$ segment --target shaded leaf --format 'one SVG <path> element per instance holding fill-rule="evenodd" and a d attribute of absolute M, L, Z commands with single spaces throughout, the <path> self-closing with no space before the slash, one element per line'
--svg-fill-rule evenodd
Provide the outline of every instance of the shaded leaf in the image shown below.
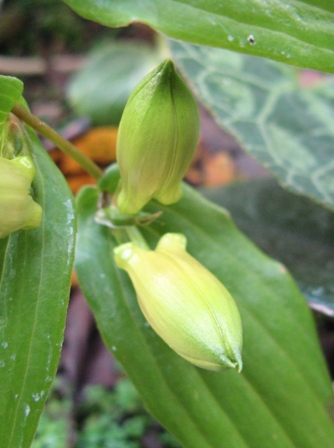
<path fill-rule="evenodd" d="M 244 53 L 265 57 L 303 67 L 334 73 L 334 31 L 333 27 L 334 7 L 330 0 L 289 0 L 253 1 L 237 0 L 226 2 L 219 0 L 147 0 L 139 2 L 132 0 L 108 0 L 104 1 L 94 0 L 63 0 L 83 17 L 113 27 L 125 26 L 134 21 L 140 21 L 173 38 L 199 44 L 224 48 Z"/>
<path fill-rule="evenodd" d="M 220 188 L 203 189 L 203 193 L 207 198 L 228 209 L 239 228 L 260 247 L 268 254 L 286 265 L 292 273 L 312 307 L 334 317 L 334 213 L 318 205 L 306 198 L 288 192 L 282 188 L 272 179 L 264 178 Z"/>
<path fill-rule="evenodd" d="M 298 447 L 308 448 L 331 447 L 334 435 L 334 429 L 325 409 L 332 399 L 331 386 L 319 346 L 312 318 L 305 301 L 283 266 L 264 255 L 237 230 L 226 212 L 202 198 L 187 187 L 184 198 L 172 207 L 157 206 L 153 203 L 145 209 L 149 212 L 163 211 L 164 215 L 144 232 L 152 247 L 164 232 L 182 232 L 188 237 L 188 251 L 213 272 L 227 287 L 238 303 L 244 327 L 244 371 L 239 375 L 233 371 L 218 373 L 198 369 L 177 356 L 147 325 L 138 307 L 133 289 L 126 274 L 116 268 L 112 254 L 113 247 L 117 244 L 108 228 L 98 225 L 94 220 L 99 193 L 93 188 L 85 188 L 78 197 L 79 224 L 76 258 L 76 269 L 81 286 L 93 311 L 105 343 L 121 363 L 139 391 L 148 409 L 177 437 L 184 447 L 198 448 L 223 446 L 239 448 Z"/>
<path fill-rule="evenodd" d="M 152 45 L 138 42 L 134 45 L 131 40 L 122 42 L 116 41 L 99 46 L 89 54 L 88 61 L 85 67 L 74 76 L 68 86 L 68 97 L 72 106 L 78 114 L 89 116 L 95 124 L 103 125 L 118 124 L 127 100 L 131 92 L 138 82 L 151 70 L 163 60 L 157 49 L 153 49 Z"/>
<path fill-rule="evenodd" d="M 69 292 L 71 271 L 73 259 L 75 230 L 74 225 L 74 207 L 72 195 L 63 177 L 47 154 L 34 133 L 30 133 L 33 145 L 33 157 L 37 172 L 33 186 L 34 198 L 43 208 L 43 219 L 40 227 L 33 230 L 16 232 L 8 237 L 0 240 L 0 392 L 1 399 L 0 414 L 0 446 L 4 448 L 21 447 L 30 447 L 44 403 L 56 372 L 62 343 Z"/>
<path fill-rule="evenodd" d="M 3 128 L 4 123 L 9 113 L 16 102 L 20 99 L 23 89 L 23 83 L 19 79 L 12 77 L 4 76 L 0 75 L 0 135 L 1 135 Z"/>
<path fill-rule="evenodd" d="M 332 123 L 334 122 L 334 81 L 329 81 L 320 87 L 302 88 L 298 83 L 298 71 L 283 65 L 261 59 L 216 49 L 211 49 L 172 41 L 171 46 L 177 62 L 203 103 L 213 114 L 218 123 L 236 137 L 244 148 L 277 177 L 281 184 L 296 192 L 306 195 L 334 208 L 334 131 Z"/>

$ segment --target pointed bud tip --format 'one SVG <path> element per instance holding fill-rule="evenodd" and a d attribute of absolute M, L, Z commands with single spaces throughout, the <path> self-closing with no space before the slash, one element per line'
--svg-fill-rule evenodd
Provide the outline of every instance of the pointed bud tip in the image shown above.
<path fill-rule="evenodd" d="M 173 61 L 169 59 L 167 59 L 161 63 L 157 68 L 157 72 L 161 78 L 162 83 L 163 82 L 168 81 L 166 82 L 171 82 L 172 76 L 176 75 L 175 74 L 175 67 Z"/>
<path fill-rule="evenodd" d="M 234 368 L 236 368 L 238 373 L 241 373 L 243 366 L 243 364 L 241 354 L 240 352 L 236 353 L 235 352 L 236 357 L 236 361 L 234 363 Z"/>

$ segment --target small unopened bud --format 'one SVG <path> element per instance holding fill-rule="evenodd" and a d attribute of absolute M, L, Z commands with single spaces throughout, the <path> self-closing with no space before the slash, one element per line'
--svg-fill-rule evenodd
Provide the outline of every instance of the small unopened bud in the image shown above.
<path fill-rule="evenodd" d="M 117 265 L 128 272 L 136 291 L 140 307 L 148 322 L 161 338 L 178 354 L 195 365 L 206 369 L 219 371 L 231 368 L 237 368 L 240 373 L 242 366 L 241 352 L 242 344 L 242 329 L 240 316 L 235 301 L 221 282 L 209 271 L 189 254 L 185 251 L 186 239 L 183 234 L 165 234 L 160 240 L 155 250 L 146 250 L 133 243 L 125 243 L 114 250 Z"/>
<path fill-rule="evenodd" d="M 10 113 L 4 123 L 3 131 L 0 137 L 0 157 L 8 159 L 13 159 L 19 156 L 29 156 L 30 154 L 31 143 L 23 122 L 17 117 L 14 114 Z"/>
<path fill-rule="evenodd" d="M 10 160 L 4 158 L 0 158 L 0 238 L 4 238 L 10 234 L 21 229 L 26 230 L 38 227 L 40 224 L 42 216 L 42 210 L 39 204 L 34 201 L 30 194 L 31 183 L 35 175 L 35 168 L 29 156 L 21 156 Z"/>
<path fill-rule="evenodd" d="M 181 182 L 191 162 L 199 136 L 199 115 L 197 106 L 192 94 L 181 78 L 176 72 L 172 61 L 167 60 L 146 76 L 135 88 L 128 101 L 122 117 L 119 129 L 117 145 L 117 156 L 121 177 L 121 186 L 118 198 L 118 206 L 121 212 L 127 214 L 135 214 L 153 198 L 166 205 L 177 202 L 182 196 Z"/>

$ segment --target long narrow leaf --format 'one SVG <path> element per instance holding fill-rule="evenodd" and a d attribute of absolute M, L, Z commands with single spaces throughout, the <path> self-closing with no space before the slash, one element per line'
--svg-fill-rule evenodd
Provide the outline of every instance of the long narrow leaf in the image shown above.
<path fill-rule="evenodd" d="M 265 256 L 237 230 L 226 212 L 203 199 L 189 188 L 185 189 L 185 197 L 173 207 L 149 206 L 150 211 L 164 210 L 162 218 L 144 232 L 153 248 L 161 234 L 168 232 L 182 232 L 188 237 L 188 251 L 209 268 L 228 288 L 239 304 L 244 328 L 244 371 L 239 375 L 234 371 L 219 373 L 206 371 L 194 367 L 176 355 L 147 325 L 138 307 L 133 289 L 126 274 L 115 267 L 112 250 L 116 243 L 109 229 L 95 223 L 94 218 L 99 194 L 93 187 L 83 190 L 78 200 L 79 223 L 76 259 L 76 268 L 81 286 L 97 320 L 99 328 L 106 344 L 122 364 L 140 392 L 148 408 L 180 441 L 184 447 L 199 448 L 210 447 L 251 448 L 308 448 L 331 447 L 334 439 L 334 429 L 325 409 L 332 399 L 331 385 L 319 347 L 312 319 L 306 303 L 284 267 Z"/>
<path fill-rule="evenodd" d="M 63 177 L 47 154 L 35 135 L 31 133 L 34 151 L 33 156 L 37 171 L 33 187 L 36 201 L 43 207 L 43 221 L 39 228 L 27 231 L 19 231 L 0 241 L 0 435 L 0 448 L 28 448 L 32 441 L 44 403 L 56 372 L 62 343 L 69 292 L 71 270 L 73 259 L 75 231 L 74 206 L 71 193 Z"/>

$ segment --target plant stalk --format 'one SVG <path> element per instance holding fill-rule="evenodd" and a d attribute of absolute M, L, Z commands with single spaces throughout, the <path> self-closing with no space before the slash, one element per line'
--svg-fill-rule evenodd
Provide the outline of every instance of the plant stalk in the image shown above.
<path fill-rule="evenodd" d="M 18 104 L 16 103 L 11 112 L 34 129 L 41 135 L 51 141 L 62 151 L 73 159 L 98 182 L 102 176 L 102 171 L 94 162 L 71 143 L 65 139 L 53 129 L 45 123 Z"/>
<path fill-rule="evenodd" d="M 130 226 L 126 227 L 126 230 L 128 237 L 132 242 L 145 249 L 150 250 L 150 248 L 147 242 L 141 233 L 139 229 L 135 226 Z"/>

